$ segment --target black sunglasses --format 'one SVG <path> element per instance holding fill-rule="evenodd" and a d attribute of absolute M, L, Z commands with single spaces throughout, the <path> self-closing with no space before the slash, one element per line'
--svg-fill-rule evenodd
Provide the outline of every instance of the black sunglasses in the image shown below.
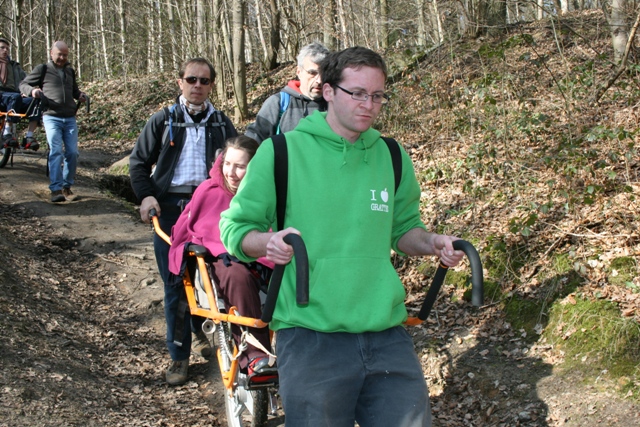
<path fill-rule="evenodd" d="M 183 78 L 183 80 L 190 84 L 194 84 L 199 80 L 202 85 L 208 85 L 212 82 L 210 78 L 198 77 L 194 76 L 191 76 Z"/>

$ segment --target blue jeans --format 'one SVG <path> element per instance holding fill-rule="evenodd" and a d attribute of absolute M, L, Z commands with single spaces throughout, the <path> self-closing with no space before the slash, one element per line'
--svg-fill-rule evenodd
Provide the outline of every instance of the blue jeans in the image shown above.
<path fill-rule="evenodd" d="M 172 280 L 168 265 L 169 245 L 156 234 L 154 234 L 154 249 L 157 265 L 164 284 L 164 303 L 165 319 L 167 327 L 166 340 L 168 349 L 172 360 L 181 361 L 189 358 L 191 349 L 191 332 L 201 331 L 202 324 L 205 319 L 199 316 L 191 316 L 188 307 L 184 318 L 184 328 L 178 340 L 182 342 L 181 346 L 174 343 L 175 335 L 175 329 L 178 313 L 179 304 L 181 296 L 185 296 L 185 289 L 181 282 L 177 284 Z M 168 236 L 179 217 L 180 211 L 178 204 L 183 198 L 170 195 L 160 201 L 161 211 L 159 218 L 160 227 Z"/>
<path fill-rule="evenodd" d="M 43 122 L 49 147 L 49 171 L 50 185 L 49 187 L 51 191 L 58 191 L 64 188 L 70 188 L 74 183 L 77 168 L 78 148 L 78 129 L 75 117 L 64 118 L 44 115 Z"/>
<path fill-rule="evenodd" d="M 416 354 L 410 336 L 401 325 L 384 331 L 355 334 L 347 333 L 322 333 L 303 328 L 284 329 L 277 331 L 276 346 L 281 397 L 285 414 L 285 425 L 299 427 L 353 427 L 355 420 L 362 427 L 431 427 L 431 412 L 428 391 L 419 359 Z"/>
<path fill-rule="evenodd" d="M 34 99 L 30 97 L 22 97 L 20 93 L 10 92 L 1 92 L 2 97 L 0 103 L 0 109 L 5 112 L 12 110 L 19 114 L 23 114 L 26 113 L 30 104 Z M 16 123 L 22 120 L 18 117 L 9 117 L 9 121 Z M 41 117 L 30 117 L 28 121 L 38 121 Z"/>

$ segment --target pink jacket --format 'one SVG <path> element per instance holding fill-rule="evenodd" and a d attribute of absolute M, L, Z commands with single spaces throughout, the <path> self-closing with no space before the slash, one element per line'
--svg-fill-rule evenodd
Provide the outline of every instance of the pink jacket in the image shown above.
<path fill-rule="evenodd" d="M 169 271 L 176 275 L 180 275 L 182 271 L 183 258 L 185 244 L 190 243 L 205 246 L 212 255 L 217 256 L 227 251 L 220 239 L 219 221 L 221 212 L 227 209 L 234 194 L 229 191 L 224 184 L 224 177 L 220 171 L 222 156 L 219 155 L 209 173 L 210 178 L 201 183 L 195 191 L 191 200 L 187 205 L 172 229 L 171 238 L 171 246 L 169 252 Z M 270 268 L 274 267 L 273 263 L 264 258 L 259 258 L 258 262 Z"/>

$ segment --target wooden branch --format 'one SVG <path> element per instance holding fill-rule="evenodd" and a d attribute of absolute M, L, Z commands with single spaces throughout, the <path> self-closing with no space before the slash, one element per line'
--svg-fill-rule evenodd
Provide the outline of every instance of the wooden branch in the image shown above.
<path fill-rule="evenodd" d="M 625 71 L 628 57 L 635 35 L 640 24 L 640 13 L 639 13 L 633 26 L 627 42 L 624 55 L 616 72 L 612 75 L 607 84 L 599 89 L 594 96 L 591 101 L 593 103 L 597 103 L 603 95 L 614 83 L 621 74 Z"/>

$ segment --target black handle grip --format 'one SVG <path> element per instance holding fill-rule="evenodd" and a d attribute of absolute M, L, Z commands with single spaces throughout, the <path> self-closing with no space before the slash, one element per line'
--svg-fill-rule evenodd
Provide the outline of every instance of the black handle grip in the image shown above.
<path fill-rule="evenodd" d="M 303 240 L 299 235 L 291 233 L 286 235 L 283 239 L 285 242 L 293 247 L 296 270 L 296 304 L 305 305 L 309 303 L 309 270 L 308 255 Z M 286 265 L 276 265 L 270 280 L 266 301 L 262 313 L 261 320 L 267 324 L 271 321 Z"/>
<path fill-rule="evenodd" d="M 151 208 L 149 211 L 149 218 L 151 219 L 156 216 L 157 216 L 157 212 L 155 208 Z"/>
<path fill-rule="evenodd" d="M 472 295 L 472 304 L 475 306 L 481 306 L 484 300 L 483 293 L 483 273 L 481 261 L 478 252 L 472 244 L 464 240 L 457 240 L 453 242 L 453 249 L 463 251 L 469 260 L 471 269 Z M 427 319 L 429 315 L 448 270 L 447 266 L 440 264 L 437 270 L 422 307 L 417 317 L 423 321 Z"/>

